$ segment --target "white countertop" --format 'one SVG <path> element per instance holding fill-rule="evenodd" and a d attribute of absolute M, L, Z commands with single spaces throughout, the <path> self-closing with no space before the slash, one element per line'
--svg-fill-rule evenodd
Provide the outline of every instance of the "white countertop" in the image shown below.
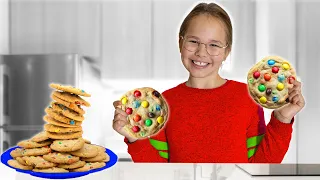
<path fill-rule="evenodd" d="M 118 162 L 116 165 L 109 169 L 85 176 L 74 179 L 81 180 L 99 180 L 103 179 L 114 180 L 150 180 L 148 179 L 156 180 L 160 179 L 175 180 L 179 180 L 183 179 L 194 180 L 193 164 L 135 164 L 131 162 Z M 228 169 L 229 174 L 227 179 L 221 177 L 214 180 L 250 180 L 254 179 L 265 180 L 303 180 L 315 180 L 320 178 L 320 177 L 302 176 L 274 176 L 252 177 L 236 166 L 231 164 L 228 164 L 229 171 Z M 0 164 L 1 179 L 8 180 L 42 180 L 44 179 L 31 176 L 27 174 L 19 173 L 12 169 Z M 202 179 L 201 177 L 199 168 L 197 168 L 196 175 L 196 180 L 200 180 L 209 179 L 210 173 L 202 173 Z M 209 163 L 204 165 L 208 167 L 208 165 L 211 166 Z"/>

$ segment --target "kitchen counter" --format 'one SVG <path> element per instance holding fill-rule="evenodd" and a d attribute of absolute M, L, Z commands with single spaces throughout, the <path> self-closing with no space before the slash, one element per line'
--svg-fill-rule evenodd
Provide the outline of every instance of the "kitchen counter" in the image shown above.
<path fill-rule="evenodd" d="M 118 162 L 116 165 L 109 169 L 75 179 L 80 180 L 99 180 L 103 179 L 114 180 L 162 180 L 164 179 L 169 180 L 201 180 L 210 179 L 211 171 L 213 166 L 210 164 L 197 164 L 196 166 L 193 164 L 135 164 L 131 162 Z M 240 180 L 238 179 L 249 180 L 290 180 L 315 180 L 320 178 L 320 177 L 304 176 L 256 176 L 252 177 L 247 173 L 237 166 L 232 164 L 223 164 L 216 166 L 221 166 L 221 171 L 225 171 L 222 173 L 222 177 L 212 178 L 212 180 Z M 2 164 L 0 164 L 1 179 L 8 180 L 42 180 L 42 178 L 39 178 L 28 175 L 29 174 L 18 173 L 14 170 L 9 168 Z M 194 172 L 194 167 L 197 167 L 195 171 Z M 200 165 L 203 168 L 198 168 Z M 228 169 L 227 172 L 223 169 Z M 228 168 L 224 168 L 225 165 Z M 228 176 L 228 178 L 224 177 Z"/>

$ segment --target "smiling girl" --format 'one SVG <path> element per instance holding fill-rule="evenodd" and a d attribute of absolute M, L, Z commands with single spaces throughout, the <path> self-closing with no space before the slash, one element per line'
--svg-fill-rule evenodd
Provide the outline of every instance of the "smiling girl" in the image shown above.
<path fill-rule="evenodd" d="M 227 13 L 219 5 L 212 3 L 200 3 L 189 13 L 182 23 L 179 33 L 179 48 L 183 65 L 189 73 L 188 80 L 162 93 L 168 103 L 170 111 L 169 118 L 164 128 L 156 135 L 144 140 L 137 140 L 129 137 L 122 127 L 127 124 L 126 118 L 127 114 L 117 107 L 121 101 L 114 101 L 115 113 L 112 127 L 119 133 L 124 136 L 128 147 L 128 151 L 134 162 L 185 162 L 196 163 L 200 162 L 219 163 L 245 163 L 249 162 L 262 163 L 280 163 L 287 151 L 290 143 L 294 116 L 304 107 L 305 103 L 302 95 L 300 82 L 292 80 L 294 86 L 289 91 L 289 103 L 282 107 L 274 110 L 271 115 L 269 125 L 265 124 L 263 108 L 254 102 L 248 93 L 246 84 L 223 78 L 219 75 L 219 68 L 231 51 L 233 38 L 231 21 Z"/>

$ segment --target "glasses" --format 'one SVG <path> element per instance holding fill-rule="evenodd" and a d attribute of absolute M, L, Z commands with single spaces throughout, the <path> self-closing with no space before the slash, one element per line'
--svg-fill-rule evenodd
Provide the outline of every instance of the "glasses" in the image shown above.
<path fill-rule="evenodd" d="M 202 43 L 198 40 L 196 38 L 188 37 L 187 38 L 181 37 L 184 41 L 183 43 L 183 47 L 187 50 L 191 52 L 194 52 L 198 50 L 200 45 L 200 44 L 204 44 L 206 48 L 207 53 L 212 56 L 216 56 L 220 54 L 222 48 L 223 49 L 224 49 L 229 46 L 228 45 L 224 46 L 219 44 L 220 43 L 207 43 L 209 44 Z"/>

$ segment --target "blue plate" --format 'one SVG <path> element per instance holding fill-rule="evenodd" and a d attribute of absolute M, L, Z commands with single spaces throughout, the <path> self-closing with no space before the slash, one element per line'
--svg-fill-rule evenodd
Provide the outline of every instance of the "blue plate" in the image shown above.
<path fill-rule="evenodd" d="M 116 163 L 118 159 L 117 155 L 110 150 L 106 148 L 106 151 L 105 151 L 110 157 L 110 161 L 105 164 L 107 165 L 101 168 L 95 169 L 85 172 L 78 172 L 58 173 L 48 173 L 36 172 L 28 170 L 23 170 L 12 167 L 7 163 L 8 160 L 13 159 L 10 154 L 11 151 L 17 148 L 21 148 L 18 146 L 14 146 L 16 147 L 13 147 L 4 152 L 1 156 L 1 162 L 7 166 L 13 169 L 14 169 L 18 172 L 29 174 L 32 176 L 41 177 L 39 178 L 56 179 L 66 179 L 79 177 L 83 176 L 100 171 L 111 167 L 116 164 Z"/>

